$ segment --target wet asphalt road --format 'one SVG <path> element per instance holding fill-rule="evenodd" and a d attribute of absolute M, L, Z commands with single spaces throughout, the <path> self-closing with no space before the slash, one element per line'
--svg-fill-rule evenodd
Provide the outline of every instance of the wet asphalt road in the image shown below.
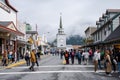
<path fill-rule="evenodd" d="M 63 60 L 60 59 L 59 56 L 55 56 L 49 55 L 51 56 L 48 56 L 44 58 L 39 61 L 40 66 L 39 67 L 35 66 L 35 71 L 30 71 L 28 66 L 24 65 L 16 67 L 10 69 L 0 70 L 0 80 L 120 80 L 116 74 L 112 74 L 112 76 L 110 77 L 105 74 L 103 70 L 99 70 L 98 72 L 100 73 L 94 73 L 93 65 L 89 64 L 90 65 L 78 65 L 76 60 L 74 65 L 69 64 L 71 65 L 63 65 L 62 62 Z"/>

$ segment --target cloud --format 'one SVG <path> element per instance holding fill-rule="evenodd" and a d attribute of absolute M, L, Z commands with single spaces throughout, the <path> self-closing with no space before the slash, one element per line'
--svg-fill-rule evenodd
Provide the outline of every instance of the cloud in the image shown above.
<path fill-rule="evenodd" d="M 39 34 L 44 34 L 42 33 L 51 32 L 48 35 L 48 39 L 51 40 L 55 39 L 56 35 L 58 31 L 57 31 L 59 27 L 60 13 L 61 12 L 62 12 L 62 16 L 63 26 L 66 34 L 68 35 L 75 34 L 84 35 L 84 33 L 85 29 L 89 26 L 95 26 L 96 21 L 101 17 L 104 12 L 105 14 L 106 9 L 115 8 L 113 9 L 118 8 L 116 9 L 120 8 L 120 4 L 119 6 L 120 0 L 85 0 L 10 0 L 11 4 L 15 6 L 18 10 L 18 19 L 23 22 L 25 21 L 33 25 L 34 30 L 36 28 L 34 27 L 37 23 L 38 26 Z"/>

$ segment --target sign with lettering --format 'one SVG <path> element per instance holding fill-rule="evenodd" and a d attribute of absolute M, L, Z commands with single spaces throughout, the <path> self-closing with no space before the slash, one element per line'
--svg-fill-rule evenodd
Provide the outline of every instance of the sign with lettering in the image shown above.
<path fill-rule="evenodd" d="M 5 5 L 4 4 L 0 2 L 0 7 L 9 13 L 10 13 L 10 8 Z"/>

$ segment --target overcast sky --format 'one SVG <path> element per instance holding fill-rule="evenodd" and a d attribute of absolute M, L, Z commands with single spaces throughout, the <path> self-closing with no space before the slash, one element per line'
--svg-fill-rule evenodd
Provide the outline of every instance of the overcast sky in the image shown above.
<path fill-rule="evenodd" d="M 88 26 L 95 26 L 97 20 L 101 17 L 104 12 L 105 14 L 106 9 L 119 9 L 120 7 L 120 0 L 10 0 L 11 5 L 12 5 L 19 11 L 18 14 L 18 20 L 22 22 L 26 22 L 31 24 L 33 27 L 34 30 L 35 28 L 36 23 L 38 26 L 38 31 L 41 36 L 44 33 L 51 32 L 48 34 L 46 34 L 49 40 L 51 40 L 55 39 L 56 35 L 58 31 L 60 19 L 60 11 L 62 14 L 63 27 L 64 29 L 66 34 L 69 35 L 73 34 L 78 34 L 83 36 L 85 35 L 84 32 Z"/>

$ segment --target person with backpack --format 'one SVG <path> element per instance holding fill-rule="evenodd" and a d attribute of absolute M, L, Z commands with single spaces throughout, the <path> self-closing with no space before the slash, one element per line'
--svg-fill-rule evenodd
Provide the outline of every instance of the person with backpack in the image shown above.
<path fill-rule="evenodd" d="M 67 50 L 66 49 L 64 56 L 65 56 L 66 64 L 69 64 L 69 54 Z"/>
<path fill-rule="evenodd" d="M 27 49 L 25 56 L 25 59 L 27 66 L 30 66 L 30 53 Z"/>

